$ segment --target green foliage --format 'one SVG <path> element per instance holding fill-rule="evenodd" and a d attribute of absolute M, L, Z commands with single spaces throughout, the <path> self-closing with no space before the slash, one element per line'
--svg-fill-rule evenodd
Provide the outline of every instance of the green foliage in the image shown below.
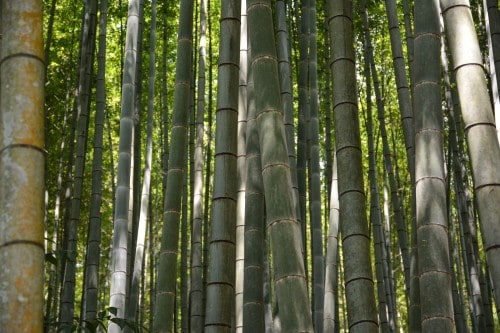
<path fill-rule="evenodd" d="M 111 321 L 115 323 L 122 329 L 126 327 L 131 328 L 133 333 L 139 332 L 139 326 L 135 322 L 121 318 L 116 318 L 117 309 L 113 307 L 109 307 L 105 310 L 98 312 L 96 319 L 91 321 L 89 320 L 80 320 L 79 317 L 75 317 L 73 323 L 69 324 L 61 324 L 58 322 L 52 322 L 48 323 L 47 327 L 53 327 L 57 333 L 61 332 L 66 333 L 78 332 L 82 333 L 86 333 L 107 332 L 108 328 L 107 322 Z"/>
<path fill-rule="evenodd" d="M 61 245 L 65 238 L 64 216 L 66 212 L 65 200 L 71 198 L 71 169 L 68 164 L 71 144 L 70 138 L 75 126 L 73 108 L 79 61 L 78 57 L 83 1 L 58 0 L 46 77 L 46 189 L 47 193 L 46 214 L 46 282 L 50 278 L 51 270 L 55 269 L 55 281 L 62 277 L 61 263 L 68 259 L 77 259 L 76 295 L 78 300 L 82 293 L 85 262 L 85 247 L 90 201 L 92 143 L 88 144 L 84 190 L 82 196 L 82 213 L 78 231 L 78 251 L 71 253 L 63 252 Z M 107 304 L 108 290 L 109 251 L 113 230 L 114 203 L 119 140 L 119 125 L 127 8 L 127 0 L 111 1 L 108 12 L 106 90 L 106 118 L 103 163 L 102 213 L 102 233 L 100 279 L 100 304 Z M 150 221 L 155 228 L 150 238 L 155 247 L 145 268 L 149 271 L 157 253 L 164 199 L 162 165 L 165 139 L 171 140 L 171 121 L 174 102 L 174 82 L 178 53 L 176 42 L 179 19 L 179 2 L 165 1 L 159 3 L 156 56 L 157 79 L 155 83 L 152 180 Z M 380 78 L 381 93 L 386 112 L 385 117 L 392 160 L 397 176 L 397 187 L 403 199 L 402 208 L 406 216 L 411 216 L 412 187 L 401 121 L 384 3 L 380 1 L 368 1 L 368 13 L 374 48 L 374 58 Z M 324 146 L 327 101 L 333 102 L 326 92 L 326 74 L 334 81 L 339 79 L 338 73 L 329 73 L 326 68 L 331 65 L 327 57 L 328 51 L 326 2 L 317 1 L 317 26 L 319 93 L 320 174 L 324 175 L 329 164 Z M 357 101 L 360 112 L 360 134 L 362 172 L 368 174 L 366 119 L 366 84 L 361 65 L 364 61 L 363 42 L 363 26 L 359 9 L 355 3 L 353 21 L 356 70 L 356 88 L 359 97 Z M 388 248 L 394 261 L 393 272 L 401 329 L 406 331 L 408 311 L 404 289 L 403 274 L 392 213 L 388 210 L 386 217 Z M 122 328 L 128 327 L 138 332 L 138 324 L 116 317 L 116 309 L 110 308 L 100 312 L 96 321 L 82 323 L 78 316 L 68 327 L 59 327 L 56 321 L 58 304 L 53 304 L 48 325 L 61 331 L 78 331 L 95 332 L 106 328 L 110 320 Z M 211 99 L 206 102 L 214 109 L 217 89 L 217 68 L 219 60 L 219 46 L 221 1 L 210 1 L 209 19 L 211 23 L 208 35 L 212 45 L 207 62 L 207 70 L 212 69 L 213 75 L 207 85 L 212 84 Z M 298 22 L 300 2 L 288 2 L 287 17 L 290 31 L 293 97 L 294 109 L 298 110 Z M 374 119 L 376 170 L 380 185 L 379 192 L 383 193 L 386 188 L 383 181 L 386 171 L 382 161 L 382 144 L 378 119 Z M 142 71 L 147 73 L 151 7 L 149 1 L 145 1 L 145 18 L 143 38 Z M 50 5 L 52 1 L 46 0 L 44 4 L 44 28 L 47 35 Z M 402 3 L 398 0 L 398 12 L 403 41 L 406 40 L 403 24 Z M 153 290 L 146 290 L 143 308 L 154 301 Z M 322 175 L 321 182 L 323 190 L 321 199 L 325 204 L 329 187 Z M 94 124 L 95 97 L 93 92 L 89 123 Z M 215 124 L 208 124 L 208 112 L 205 112 L 205 127 L 215 134 Z M 341 316 L 346 313 L 344 295 L 341 288 Z M 327 221 L 328 209 L 327 203 L 322 208 L 322 221 Z M 473 14 L 479 28 L 479 9 L 475 3 Z M 447 143 L 449 123 L 445 118 L 445 141 Z M 144 323 L 153 315 L 147 309 L 144 315 Z M 80 301 L 75 302 L 75 313 L 80 314 Z M 143 74 L 143 92 L 147 86 L 147 76 Z M 89 137 L 93 137 L 94 130 L 92 124 L 89 128 Z M 386 197 L 383 202 L 391 206 L 391 197 Z M 142 95 L 142 104 L 146 106 L 146 94 Z M 404 57 L 408 59 L 407 48 L 403 47 Z M 195 18 L 194 26 L 196 32 L 199 18 Z M 192 46 L 196 50 L 198 40 L 194 40 Z M 312 260 L 308 260 L 309 272 L 313 264 Z M 368 185 L 365 180 L 364 189 L 368 194 Z M 484 34 L 480 33 L 482 43 L 485 44 Z M 310 242 L 310 230 L 305 234 Z M 142 121 L 143 133 L 147 124 Z M 162 84 L 162 80 L 166 80 L 166 90 Z M 176 280 L 180 286 L 180 273 Z M 207 162 L 213 167 L 213 159 Z M 209 220 L 213 217 L 206 211 Z M 484 252 L 480 256 L 484 263 Z M 298 120 L 295 112 L 295 126 Z M 144 283 L 150 283 L 148 276 Z"/>

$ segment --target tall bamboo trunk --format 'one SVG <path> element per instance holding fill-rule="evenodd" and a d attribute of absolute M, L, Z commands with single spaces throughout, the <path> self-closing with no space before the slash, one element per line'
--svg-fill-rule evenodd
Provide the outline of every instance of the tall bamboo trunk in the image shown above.
<path fill-rule="evenodd" d="M 420 290 L 422 331 L 431 332 L 452 332 L 454 328 L 452 296 L 449 258 L 446 195 L 443 148 L 443 121 L 441 113 L 440 64 L 440 30 L 437 1 L 432 0 L 415 3 L 415 41 L 414 80 L 415 90 L 414 101 L 416 154 L 415 158 L 416 166 L 415 186 L 416 190 L 418 261 L 420 280 Z"/>
<path fill-rule="evenodd" d="M 171 332 L 174 328 L 174 321 L 177 275 L 177 262 L 179 242 L 179 229 L 182 198 L 182 189 L 183 185 L 187 152 L 187 143 L 188 135 L 187 130 L 190 99 L 190 90 L 192 75 L 192 40 L 193 10 L 194 4 L 193 0 L 183 0 L 180 4 L 180 15 L 177 50 L 177 60 L 175 80 L 174 105 L 172 120 L 171 136 L 166 185 L 164 196 L 163 223 L 161 246 L 158 261 L 158 273 L 157 282 L 154 327 L 153 332 Z"/>
<path fill-rule="evenodd" d="M 338 253 L 339 219 L 338 183 L 337 167 L 337 163 L 335 155 L 334 155 L 330 198 L 329 227 L 329 232 L 327 242 L 327 249 L 325 261 L 325 296 L 324 303 L 324 332 L 339 332 L 340 324 L 338 316 L 339 311 L 338 306 L 339 305 L 338 300 Z"/>
<path fill-rule="evenodd" d="M 134 112 L 133 108 L 135 95 L 136 70 L 135 69 L 136 61 L 139 15 L 139 0 L 129 0 L 125 53 L 125 58 L 123 74 L 121 107 L 120 126 L 120 135 L 117 186 L 115 200 L 115 210 L 111 260 L 111 278 L 109 307 L 116 308 L 116 317 L 125 319 L 125 302 L 127 293 L 126 284 L 127 279 L 128 235 L 129 216 L 130 194 L 133 132 L 134 128 Z M 108 325 L 108 331 L 112 333 L 122 331 L 116 323 L 110 321 Z"/>
<path fill-rule="evenodd" d="M 0 327 L 5 332 L 42 332 L 43 328 L 44 232 L 45 143 L 44 132 L 44 73 L 45 69 L 42 33 L 42 1 L 28 0 L 24 1 L 0 1 L 0 30 L 2 34 L 0 49 L 0 182 L 0 251 L 0 261 L 2 265 L 0 272 L 0 309 Z"/>
<path fill-rule="evenodd" d="M 85 1 L 83 32 L 82 30 L 80 69 L 79 67 L 79 80 L 76 93 L 77 125 L 75 153 L 75 167 L 73 175 L 73 186 L 71 203 L 70 218 L 65 231 L 67 236 L 66 250 L 68 255 L 64 271 L 64 279 L 61 297 L 60 319 L 61 325 L 72 325 L 74 317 L 74 311 L 76 280 L 76 260 L 78 251 L 77 247 L 78 231 L 78 226 L 80 218 L 86 156 L 89 120 L 91 84 L 93 69 L 95 42 L 97 1 L 93 0 Z"/>
<path fill-rule="evenodd" d="M 444 77 L 446 100 L 448 108 L 449 126 L 449 153 L 452 159 L 451 166 L 451 171 L 453 175 L 453 182 L 455 194 L 455 202 L 459 227 L 461 250 L 466 289 L 469 296 L 469 308 L 471 312 L 471 323 L 474 332 L 486 332 L 486 326 L 485 315 L 480 285 L 480 280 L 482 268 L 474 250 L 472 238 L 478 238 L 475 234 L 476 224 L 475 216 L 471 212 L 472 208 L 468 204 L 469 183 L 464 166 L 465 162 L 463 148 L 463 133 L 460 128 L 461 118 L 459 114 L 460 110 L 456 88 L 456 84 L 453 73 L 448 72 L 449 65 L 444 40 L 444 35 L 442 35 L 442 41 L 441 60 L 444 72 Z"/>
<path fill-rule="evenodd" d="M 370 67 L 374 68 L 376 66 L 372 65 L 373 57 L 373 50 L 369 33 L 367 10 L 366 3 L 362 3 L 363 20 L 365 32 L 365 36 L 364 51 L 365 55 L 364 60 L 364 71 L 366 83 L 366 127 L 368 140 L 369 173 L 370 195 L 370 212 L 369 219 L 372 226 L 372 231 L 374 240 L 375 264 L 375 271 L 377 282 L 378 307 L 380 327 L 382 332 L 389 332 L 389 325 L 388 314 L 390 314 L 390 309 L 387 304 L 386 293 L 386 279 L 387 275 L 386 262 L 384 257 L 385 247 L 385 241 L 380 204 L 379 187 L 376 166 L 376 157 L 373 131 L 372 96 L 371 87 L 372 75 L 370 72 Z"/>
<path fill-rule="evenodd" d="M 235 292 L 235 325 L 237 333 L 241 333 L 243 329 L 244 279 L 245 242 L 244 238 L 245 234 L 245 218 L 246 174 L 246 142 L 247 120 L 248 86 L 247 88 L 248 70 L 248 45 L 247 30 L 246 1 L 242 0 L 241 7 L 241 25 L 240 36 L 244 37 L 240 39 L 240 64 L 239 85 L 238 116 L 238 135 L 237 162 L 237 193 L 236 250 L 236 269 Z"/>
<path fill-rule="evenodd" d="M 270 246 L 273 259 L 273 268 L 275 279 L 275 294 L 278 300 L 281 322 L 283 331 L 289 331 L 312 332 L 312 321 L 305 277 L 304 261 L 302 253 L 300 226 L 295 215 L 295 209 L 291 181 L 281 101 L 279 93 L 279 81 L 271 6 L 270 1 L 247 1 L 247 7 L 249 38 L 251 53 L 251 69 L 255 84 L 254 88 L 258 138 L 261 155 L 261 161 L 267 220 L 267 225 L 270 235 Z"/>
<path fill-rule="evenodd" d="M 353 37 L 352 2 L 348 0 L 328 1 L 329 27 L 332 55 L 330 64 L 332 73 L 336 73 L 333 88 L 333 106 L 335 121 L 336 152 L 338 159 L 338 167 L 340 214 L 340 221 L 344 259 L 344 266 L 345 288 L 349 318 L 349 327 L 352 332 L 377 332 L 378 328 L 370 253 L 370 240 L 366 215 L 365 198 L 362 169 L 362 160 L 355 74 L 355 66 Z"/>
<path fill-rule="evenodd" d="M 474 188 L 486 257 L 489 267 L 491 280 L 494 292 L 497 311 L 500 307 L 500 228 L 498 222 L 498 218 L 500 206 L 500 149 L 496 132 L 494 119 L 483 70 L 481 55 L 468 0 L 455 1 L 441 0 L 441 9 L 444 17 L 446 33 L 452 56 L 464 125 L 468 145 L 473 177 Z"/>
<path fill-rule="evenodd" d="M 264 224 L 265 212 L 261 164 L 261 158 L 256 125 L 254 96 L 253 93 L 253 82 L 250 74 L 248 82 L 248 114 L 247 118 L 246 161 L 247 174 L 246 191 L 245 220 L 245 263 L 243 303 L 243 333 L 260 332 L 265 332 L 265 323 L 264 282 L 264 276 L 265 234 Z"/>
<path fill-rule="evenodd" d="M 149 68 L 147 118 L 146 149 L 144 174 L 141 193 L 138 227 L 136 242 L 130 245 L 135 247 L 131 277 L 130 295 L 126 310 L 126 319 L 136 327 L 140 327 L 137 322 L 136 316 L 139 304 L 140 284 L 141 278 L 143 274 L 145 239 L 147 226 L 150 201 L 151 183 L 152 154 L 153 138 L 154 91 L 155 77 L 156 79 L 155 68 L 156 34 L 156 0 L 151 1 L 152 10 L 149 57 Z M 132 328 L 128 325 L 124 332 L 132 332 Z"/>
<path fill-rule="evenodd" d="M 500 15 L 498 9 L 498 1 L 490 0 L 483 0 L 484 21 L 487 35 L 488 46 L 489 69 L 491 88 L 491 94 L 493 98 L 493 104 L 496 123 L 500 123 L 500 89 L 499 91 L 500 83 Z M 500 133 L 497 127 L 497 135 L 500 139 Z"/>
<path fill-rule="evenodd" d="M 226 331 L 233 327 L 235 280 L 236 231 L 237 175 L 237 148 L 239 68 L 240 23 L 241 9 L 239 1 L 231 0 L 226 0 L 221 3 L 222 11 L 220 24 L 219 67 L 217 99 L 216 128 L 214 174 L 214 184 L 212 202 L 212 220 L 209 250 L 209 262 L 207 284 L 207 299 L 205 325 L 205 332 L 217 332 Z"/>
<path fill-rule="evenodd" d="M 413 112 L 411 102 L 411 94 L 409 82 L 406 74 L 405 59 L 403 51 L 401 36 L 398 19 L 398 14 L 395 0 L 386 0 L 385 2 L 388 21 L 391 44 L 391 48 L 398 96 L 398 103 L 401 115 L 401 119 L 405 141 L 406 153 L 408 167 L 410 172 L 410 176 L 413 182 L 415 175 L 414 146 L 414 129 Z M 405 227 L 404 235 L 400 232 L 398 238 L 400 245 L 402 257 L 404 276 L 406 297 L 409 298 L 410 280 L 410 254 L 408 248 L 408 235 Z"/>
<path fill-rule="evenodd" d="M 363 19 L 365 22 L 365 27 L 367 43 L 367 55 L 371 72 L 371 77 L 373 80 L 376 99 L 378 120 L 379 120 L 380 135 L 382 140 L 384 160 L 384 164 L 389 184 L 392 204 L 392 210 L 395 217 L 399 247 L 403 265 L 405 287 L 405 291 L 409 292 L 409 279 L 410 275 L 409 262 L 408 239 L 406 222 L 406 218 L 404 214 L 403 207 L 399 191 L 392 159 L 387 132 L 385 116 L 385 108 L 380 89 L 380 85 L 373 55 L 373 47 L 369 30 L 368 18 L 364 11 Z M 383 258 L 384 266 L 385 289 L 387 290 L 387 299 L 389 318 L 388 318 L 392 331 L 398 330 L 397 326 L 396 299 L 394 296 L 393 280 L 390 267 L 392 266 L 390 259 L 390 253 L 388 249 L 384 254 Z M 387 237 L 387 241 L 384 241 L 385 237 L 383 237 L 384 247 L 390 248 L 390 237 Z M 410 150 L 412 156 L 413 154 L 413 145 Z M 412 124 L 414 119 L 410 119 Z M 413 127 L 411 133 L 413 133 Z"/>
<path fill-rule="evenodd" d="M 305 14 L 308 8 L 305 1 L 296 1 L 296 7 L 300 3 L 304 9 L 301 10 L 302 16 L 297 16 L 298 44 L 299 52 L 297 70 L 298 99 L 297 146 L 297 181 L 299 197 L 299 209 L 300 215 L 296 216 L 301 225 L 302 243 L 304 258 L 307 258 L 307 238 L 306 234 L 307 216 L 307 152 L 307 116 L 309 113 L 309 107 L 307 86 L 308 64 L 308 52 L 307 23 L 311 16 Z M 305 263 L 306 277 L 308 268 Z"/>
<path fill-rule="evenodd" d="M 308 0 L 309 12 L 309 35 L 308 82 L 308 93 L 310 112 L 309 130 L 310 146 L 309 152 L 310 198 L 309 204 L 310 214 L 311 236 L 312 277 L 312 286 L 313 316 L 315 333 L 323 333 L 323 313 L 324 291 L 324 269 L 323 238 L 322 217 L 320 162 L 319 129 L 319 109 L 317 57 L 317 39 L 316 16 L 316 0 Z"/>
<path fill-rule="evenodd" d="M 189 301 L 190 307 L 190 328 L 192 333 L 201 333 L 204 327 L 203 316 L 204 315 L 202 297 L 203 299 L 202 268 L 202 225 L 204 213 L 203 208 L 203 150 L 205 130 L 204 125 L 204 119 L 206 107 L 205 99 L 206 71 L 206 55 L 207 1 L 203 0 L 200 4 L 200 29 L 199 52 L 198 79 L 197 104 L 196 117 L 196 138 L 194 156 L 194 177 L 193 200 L 193 213 L 191 245 L 191 254 L 190 297 Z"/>
<path fill-rule="evenodd" d="M 101 226 L 102 178 L 103 142 L 104 132 L 104 114 L 106 102 L 105 83 L 106 57 L 107 5 L 107 0 L 101 0 L 100 7 L 99 41 L 97 79 L 96 88 L 96 110 L 94 128 L 94 150 L 92 162 L 92 180 L 91 209 L 89 221 L 89 229 L 87 243 L 85 273 L 84 308 L 85 310 L 83 319 L 95 323 L 98 307 L 99 274 L 101 237 Z"/>

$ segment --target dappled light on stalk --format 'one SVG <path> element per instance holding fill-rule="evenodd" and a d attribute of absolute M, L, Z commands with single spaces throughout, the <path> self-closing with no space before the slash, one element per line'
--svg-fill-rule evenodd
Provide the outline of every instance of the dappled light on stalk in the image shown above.
<path fill-rule="evenodd" d="M 486 258 L 488 264 L 497 312 L 500 311 L 500 243 L 500 227 L 498 223 L 498 216 L 500 209 L 500 149 L 494 123 L 493 114 L 482 66 L 481 55 L 468 0 L 458 1 L 462 5 L 457 7 L 454 2 L 442 0 L 441 5 L 447 38 L 452 56 L 466 137 L 469 149 L 475 193 Z"/>
<path fill-rule="evenodd" d="M 246 8 L 246 1 L 241 1 L 240 46 L 240 61 L 238 101 L 238 121 L 237 144 L 237 191 L 236 226 L 236 254 L 235 299 L 235 321 L 236 333 L 241 333 L 243 329 L 244 283 L 245 259 L 245 228 L 246 186 L 247 175 L 246 170 L 246 163 L 247 159 L 246 152 L 247 120 L 248 82 L 248 42 Z"/>
<path fill-rule="evenodd" d="M 247 1 L 247 7 L 249 39 L 249 45 L 251 52 L 251 64 L 250 69 L 253 75 L 257 132 L 261 157 L 262 173 L 268 231 L 270 235 L 270 247 L 273 258 L 274 286 L 280 310 L 280 320 L 284 331 L 312 332 L 312 322 L 306 286 L 304 263 L 300 246 L 301 239 L 299 226 L 295 213 L 290 174 L 279 91 L 279 82 L 274 35 L 268 33 L 274 30 L 270 2 Z"/>
<path fill-rule="evenodd" d="M 415 7 L 415 14 L 418 15 L 415 24 L 415 38 L 414 79 L 415 93 L 414 101 L 415 123 L 415 160 L 416 212 L 418 264 L 421 314 L 421 330 L 428 332 L 454 332 L 454 318 L 450 272 L 450 253 L 448 243 L 448 225 L 443 147 L 443 121 L 441 109 L 440 64 L 440 40 L 439 15 L 436 1 L 430 0 Z"/>
<path fill-rule="evenodd" d="M 133 104 L 136 79 L 136 66 L 139 12 L 139 0 L 129 0 L 125 53 L 125 61 L 124 65 L 120 123 L 120 134 L 117 187 L 116 191 L 114 224 L 111 260 L 111 276 L 109 306 L 117 310 L 114 315 L 119 318 L 125 318 L 125 306 L 127 291 L 127 255 L 132 244 L 128 244 L 128 226 L 130 195 L 132 155 L 134 132 L 133 120 L 134 114 Z M 121 331 L 120 325 L 109 320 L 108 331 L 112 333 Z"/>

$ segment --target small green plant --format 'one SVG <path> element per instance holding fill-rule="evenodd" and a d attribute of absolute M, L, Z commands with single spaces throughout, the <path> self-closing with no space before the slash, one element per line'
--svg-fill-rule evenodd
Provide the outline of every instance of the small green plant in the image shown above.
<path fill-rule="evenodd" d="M 57 322 L 52 322 L 47 326 L 52 326 L 57 327 L 57 332 L 68 333 L 78 332 L 85 333 L 94 333 L 98 332 L 99 327 L 101 332 L 107 332 L 107 323 L 110 321 L 116 323 L 122 330 L 126 327 L 130 328 L 134 333 L 138 332 L 138 328 L 133 321 L 122 318 L 116 317 L 117 313 L 117 308 L 113 307 L 109 307 L 105 310 L 98 312 L 96 319 L 90 320 L 82 320 L 80 321 L 79 317 L 74 317 L 74 322 L 70 324 Z"/>

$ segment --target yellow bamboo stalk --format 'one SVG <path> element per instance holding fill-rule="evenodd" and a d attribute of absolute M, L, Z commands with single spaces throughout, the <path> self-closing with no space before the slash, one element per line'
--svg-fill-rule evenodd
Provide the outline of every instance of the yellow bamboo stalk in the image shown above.
<path fill-rule="evenodd" d="M 44 211 L 44 90 L 43 80 L 44 72 L 42 30 L 42 0 L 24 0 L 22 1 L 2 1 L 1 6 L 2 41 L 0 55 L 0 254 L 0 330 L 7 332 L 42 332 L 43 324 L 43 294 L 44 260 L 43 229 Z"/>

